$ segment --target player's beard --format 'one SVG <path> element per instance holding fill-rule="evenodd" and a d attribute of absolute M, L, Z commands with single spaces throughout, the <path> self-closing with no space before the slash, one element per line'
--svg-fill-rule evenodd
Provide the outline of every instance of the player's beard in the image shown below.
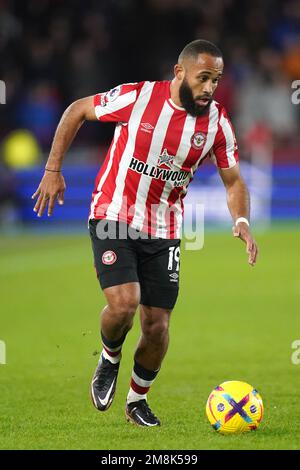
<path fill-rule="evenodd" d="M 179 89 L 179 95 L 182 105 L 188 113 L 194 117 L 198 117 L 204 115 L 208 112 L 210 105 L 212 101 L 212 97 L 206 96 L 208 95 L 197 96 L 195 100 L 191 89 L 185 77 Z M 200 105 L 196 103 L 196 99 L 205 99 L 209 99 L 208 104 L 204 105 Z"/>

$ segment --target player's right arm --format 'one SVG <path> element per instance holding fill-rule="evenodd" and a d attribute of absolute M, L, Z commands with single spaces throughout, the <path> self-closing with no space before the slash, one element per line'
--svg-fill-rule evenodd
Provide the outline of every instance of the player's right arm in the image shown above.
<path fill-rule="evenodd" d="M 41 217 L 48 203 L 48 217 L 52 214 L 56 199 L 61 206 L 64 202 L 64 192 L 66 188 L 65 182 L 61 170 L 64 156 L 84 121 L 89 120 L 97 120 L 94 104 L 94 96 L 84 98 L 80 99 L 72 103 L 65 111 L 62 116 L 55 133 L 50 153 L 45 167 L 45 171 L 40 183 L 36 191 L 32 196 L 32 199 L 38 198 L 33 210 Z"/>
<path fill-rule="evenodd" d="M 57 198 L 59 204 L 63 204 L 64 200 L 64 193 L 66 186 L 61 171 L 64 156 L 82 124 L 87 120 L 98 120 L 104 122 L 128 122 L 135 102 L 144 82 L 122 84 L 106 92 L 96 94 L 96 95 L 80 99 L 72 103 L 65 111 L 60 121 L 56 130 L 51 149 L 46 165 L 44 175 L 36 191 L 32 196 L 33 199 L 38 197 L 34 210 L 41 217 L 48 203 L 48 217 L 52 214 L 54 205 Z"/>

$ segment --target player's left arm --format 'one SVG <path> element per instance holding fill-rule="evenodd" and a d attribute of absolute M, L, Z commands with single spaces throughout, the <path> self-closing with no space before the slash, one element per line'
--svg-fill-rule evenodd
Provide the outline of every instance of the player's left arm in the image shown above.
<path fill-rule="evenodd" d="M 243 217 L 249 221 L 250 217 L 250 198 L 248 189 L 241 175 L 238 162 L 236 165 L 231 168 L 227 168 L 225 169 L 219 168 L 219 173 L 226 189 L 228 207 L 234 222 L 234 225 L 232 229 L 234 236 L 239 238 L 246 243 L 246 251 L 248 255 L 248 261 L 250 265 L 254 266 L 256 262 L 258 253 L 258 248 L 250 229 L 246 222 L 242 221 L 236 223 L 237 219 Z"/>

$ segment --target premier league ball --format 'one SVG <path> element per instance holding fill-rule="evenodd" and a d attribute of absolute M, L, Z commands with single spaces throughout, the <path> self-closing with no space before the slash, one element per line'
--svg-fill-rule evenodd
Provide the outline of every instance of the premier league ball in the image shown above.
<path fill-rule="evenodd" d="M 226 381 L 214 389 L 209 396 L 206 406 L 206 414 L 213 428 L 217 431 L 223 434 L 243 432 L 251 431 L 257 429 L 263 417 L 263 404 L 262 399 L 257 390 L 247 383 L 239 381 Z"/>

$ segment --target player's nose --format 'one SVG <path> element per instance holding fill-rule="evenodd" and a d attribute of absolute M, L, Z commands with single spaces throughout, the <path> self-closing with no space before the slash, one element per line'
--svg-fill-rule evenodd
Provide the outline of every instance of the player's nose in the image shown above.
<path fill-rule="evenodd" d="M 212 80 L 207 80 L 204 84 L 202 91 L 205 93 L 209 95 L 212 95 L 213 91 L 213 85 Z"/>

